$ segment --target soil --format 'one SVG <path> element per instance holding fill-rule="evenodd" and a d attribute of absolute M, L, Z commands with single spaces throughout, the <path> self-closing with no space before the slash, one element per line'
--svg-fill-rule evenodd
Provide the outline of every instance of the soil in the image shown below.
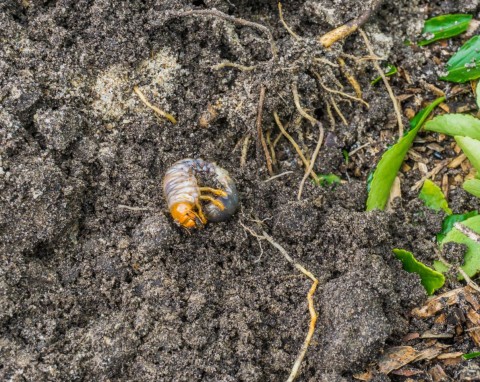
<path fill-rule="evenodd" d="M 311 282 L 292 267 L 273 246 L 250 235 L 241 224 L 259 233 L 264 230 L 320 280 L 314 303 L 320 315 L 313 340 L 302 365 L 299 381 L 350 381 L 388 346 L 399 343 L 409 330 L 410 310 L 427 299 L 417 275 L 406 273 L 392 254 L 392 248 L 405 248 L 429 264 L 435 257 L 435 238 L 444 216 L 425 208 L 410 187 L 422 177 L 417 168 L 401 175 L 402 195 L 388 212 L 365 212 L 366 179 L 383 150 L 396 139 L 397 125 L 390 98 L 383 85 L 369 85 L 376 73 L 370 62 L 344 58 L 361 85 L 368 108 L 354 101 L 336 98 L 348 123 L 331 126 L 326 103 L 331 95 L 320 87 L 314 72 L 332 89 L 343 83 L 345 92 L 354 92 L 338 68 L 312 59 L 317 56 L 336 63 L 340 54 L 367 56 L 362 37 L 356 33 L 325 51 L 315 38 L 366 11 L 369 2 L 354 0 L 291 0 L 282 5 L 286 22 L 303 39 L 297 42 L 280 23 L 275 0 L 152 0 L 121 2 L 102 0 L 7 0 L 0 3 L 0 380 L 18 381 L 286 381 L 306 334 L 309 321 L 306 297 Z M 401 1 L 385 2 L 365 27 L 376 53 L 410 74 L 411 84 L 401 75 L 390 80 L 395 94 L 403 94 L 408 87 L 422 90 L 401 105 L 416 111 L 435 96 L 424 87 L 429 83 L 446 90 L 451 86 L 436 79 L 442 68 L 431 57 L 439 57 L 443 63 L 463 40 L 459 37 L 427 49 L 404 44 L 418 38 L 425 18 L 445 13 L 469 13 L 478 18 L 479 1 Z M 168 213 L 161 185 L 166 170 L 177 160 L 194 156 L 218 163 L 237 181 L 242 206 L 231 220 L 190 232 L 176 226 Z M 310 158 L 319 131 L 306 120 L 298 122 L 291 85 L 296 82 L 303 107 L 326 126 L 326 139 L 314 168 L 318 174 L 336 173 L 344 182 L 322 188 L 307 180 L 301 202 L 296 197 L 304 169 L 291 145 L 283 138 L 276 144 L 275 174 L 290 172 L 269 182 L 263 151 L 257 139 L 255 124 L 261 85 L 267 88 L 261 127 L 273 137 L 279 134 L 272 116 L 275 110 Z M 210 16 L 183 15 L 180 11 L 212 8 L 269 27 L 278 52 L 275 60 L 265 31 Z M 480 208 L 479 202 L 458 187 L 450 187 L 449 204 L 456 213 Z M 154 114 L 132 90 L 137 85 L 151 103 L 179 119 L 176 125 Z M 251 71 L 211 67 L 225 61 L 256 67 Z M 368 142 L 370 146 L 345 161 L 342 151 L 350 151 Z M 432 167 L 440 160 L 429 150 L 422 152 Z M 474 102 L 467 93 L 456 103 Z M 245 164 L 241 163 L 243 145 L 248 148 Z M 457 154 L 449 147 L 442 157 L 453 157 Z M 389 376 L 377 376 L 377 381 L 390 381 Z"/>

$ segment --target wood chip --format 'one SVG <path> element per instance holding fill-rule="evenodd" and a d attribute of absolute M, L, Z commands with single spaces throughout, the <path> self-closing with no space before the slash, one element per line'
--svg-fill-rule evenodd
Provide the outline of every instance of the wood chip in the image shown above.
<path fill-rule="evenodd" d="M 412 108 L 405 108 L 404 111 L 404 115 L 410 120 L 414 118 L 412 117 L 414 117 L 416 113 L 415 112 Z"/>
<path fill-rule="evenodd" d="M 421 156 L 422 155 L 415 150 L 414 149 L 410 149 L 408 152 L 408 157 L 416 162 L 428 163 L 428 160 L 427 160 Z"/>
<path fill-rule="evenodd" d="M 480 314 L 476 311 L 474 309 L 470 309 L 467 313 L 467 318 L 469 321 L 466 325 L 470 328 L 475 327 L 479 327 L 480 325 Z M 480 329 L 478 329 L 474 330 L 468 331 L 468 333 L 477 346 L 480 346 Z"/>
<path fill-rule="evenodd" d="M 470 303 L 475 310 L 478 311 L 480 310 L 480 301 L 479 303 L 480 298 L 479 293 L 469 286 L 468 286 L 466 287 L 465 288 L 465 298 L 468 303 Z"/>
<path fill-rule="evenodd" d="M 455 158 L 449 163 L 447 167 L 450 168 L 456 168 L 461 165 L 462 162 L 467 158 L 465 154 L 461 154 Z"/>
<path fill-rule="evenodd" d="M 388 212 L 388 211 L 392 211 L 392 206 L 393 202 L 396 198 L 400 198 L 402 197 L 401 190 L 401 185 L 400 178 L 397 176 L 395 179 L 390 191 L 390 193 L 385 210 Z"/>
<path fill-rule="evenodd" d="M 448 201 L 449 187 L 449 178 L 448 174 L 444 174 L 442 178 L 442 191 L 445 196 L 445 197 Z"/>
<path fill-rule="evenodd" d="M 409 172 L 412 168 L 411 166 L 404 162 L 402 165 L 402 171 L 405 173 Z"/>
<path fill-rule="evenodd" d="M 409 346 L 397 346 L 399 347 L 394 347 L 387 350 L 380 359 L 378 365 L 379 371 L 384 374 L 387 374 L 394 370 L 398 369 L 413 361 L 418 357 L 418 353 L 413 347 Z"/>
<path fill-rule="evenodd" d="M 430 360 L 435 358 L 440 354 L 442 353 L 442 346 L 438 346 L 436 345 L 431 347 L 430 347 L 419 352 L 417 356 L 414 361 L 417 362 L 423 360 Z"/>
<path fill-rule="evenodd" d="M 450 111 L 450 109 L 448 105 L 444 103 L 441 103 L 441 104 L 437 106 L 447 113 L 451 112 Z"/>
<path fill-rule="evenodd" d="M 431 368 L 428 372 L 432 378 L 433 382 L 444 382 L 449 381 L 451 380 L 440 365 L 435 365 L 435 366 Z"/>
<path fill-rule="evenodd" d="M 460 153 L 462 150 L 459 145 L 455 144 L 454 145 L 454 150 L 456 154 L 460 154 Z"/>
<path fill-rule="evenodd" d="M 444 309 L 444 307 L 452 305 L 459 301 L 459 295 L 462 294 L 463 296 L 464 288 L 458 288 L 453 290 L 452 290 L 435 297 L 429 299 L 425 305 L 420 308 L 416 308 L 412 310 L 412 315 L 418 318 L 426 318 L 434 316 L 435 314 Z"/>
<path fill-rule="evenodd" d="M 405 367 L 398 370 L 395 370 L 391 372 L 392 374 L 401 376 L 408 377 L 426 373 L 422 370 L 409 367 Z"/>
<path fill-rule="evenodd" d="M 438 97 L 443 97 L 445 96 L 445 92 L 433 85 L 425 82 L 423 84 L 426 89 L 431 91 L 433 93 Z"/>
<path fill-rule="evenodd" d="M 437 359 L 441 359 L 441 360 L 445 359 L 456 358 L 460 357 L 465 353 L 461 352 L 452 352 L 450 353 L 443 353 L 438 356 Z"/>
<path fill-rule="evenodd" d="M 470 172 L 471 166 L 471 165 L 469 161 L 465 161 L 461 163 L 461 167 L 463 172 L 467 174 Z"/>
<path fill-rule="evenodd" d="M 372 380 L 373 378 L 373 374 L 371 370 L 370 370 L 363 373 L 358 373 L 353 375 L 353 379 L 354 378 L 358 380 L 367 382 Z"/>
<path fill-rule="evenodd" d="M 437 143 L 433 142 L 431 143 L 427 144 L 427 148 L 428 148 L 435 151 L 439 152 L 443 152 L 445 148 Z"/>
<path fill-rule="evenodd" d="M 430 331 L 425 331 L 420 337 L 420 338 L 425 339 L 442 339 L 453 338 L 454 336 L 454 334 L 450 333 L 434 333 Z"/>
<path fill-rule="evenodd" d="M 402 338 L 402 342 L 407 342 L 420 337 L 420 334 L 415 332 L 416 333 L 409 333 Z"/>
<path fill-rule="evenodd" d="M 421 175 L 424 176 L 427 174 L 428 174 L 428 168 L 426 164 L 421 162 L 418 163 L 418 168 L 420 172 Z"/>

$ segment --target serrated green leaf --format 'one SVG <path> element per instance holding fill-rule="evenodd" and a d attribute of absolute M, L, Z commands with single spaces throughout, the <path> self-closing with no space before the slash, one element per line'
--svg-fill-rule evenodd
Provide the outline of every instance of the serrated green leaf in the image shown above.
<path fill-rule="evenodd" d="M 436 117 L 425 123 L 425 130 L 441 133 L 452 136 L 465 136 L 479 140 L 480 140 L 480 120 L 470 115 L 458 114 L 444 114 Z"/>
<path fill-rule="evenodd" d="M 462 83 L 479 78 L 480 76 L 480 67 L 479 63 L 480 57 L 480 36 L 474 36 L 463 45 L 457 52 L 446 64 L 447 75 L 439 78 L 442 80 L 453 82 Z"/>
<path fill-rule="evenodd" d="M 389 77 L 397 73 L 398 71 L 397 67 L 391 64 L 388 64 L 384 71 L 385 76 Z M 371 81 L 371 85 L 374 85 L 379 82 L 382 78 L 380 75 L 373 80 Z"/>
<path fill-rule="evenodd" d="M 466 191 L 479 198 L 480 198 L 480 180 L 478 179 L 471 179 L 469 180 L 468 180 L 463 183 L 463 187 Z"/>
<path fill-rule="evenodd" d="M 480 173 L 480 140 L 474 139 L 469 137 L 455 136 L 454 138 L 465 154 L 468 158 L 474 168 Z"/>
<path fill-rule="evenodd" d="M 426 38 L 417 43 L 419 46 L 423 46 L 432 43 L 437 40 L 449 38 L 460 34 L 466 31 L 472 18 L 472 15 L 464 14 L 448 14 L 431 18 L 425 21 L 424 27 L 421 34 Z"/>
<path fill-rule="evenodd" d="M 424 202 L 426 206 L 436 211 L 442 210 L 449 215 L 452 215 L 452 210 L 448 207 L 448 203 L 441 189 L 431 180 L 427 179 L 424 183 L 420 192 L 419 197 Z"/>
<path fill-rule="evenodd" d="M 404 159 L 407 152 L 411 146 L 418 132 L 428 116 L 436 106 L 445 100 L 445 97 L 440 97 L 419 112 L 417 116 L 413 119 L 415 124 L 413 128 L 407 133 L 394 145 L 385 151 L 380 160 L 373 174 L 371 182 L 366 185 L 370 187 L 368 194 L 366 209 L 368 211 L 375 209 L 383 210 L 387 203 L 392 185 Z"/>
<path fill-rule="evenodd" d="M 467 274 L 468 276 L 473 277 L 480 271 L 480 244 L 474 240 L 471 239 L 454 227 L 445 237 L 442 241 L 441 246 L 445 245 L 445 243 L 452 242 L 467 245 L 467 250 L 465 254 L 463 265 L 461 267 Z M 480 216 L 474 216 L 460 223 L 480 234 Z"/>
<path fill-rule="evenodd" d="M 451 230 L 453 228 L 454 224 L 458 222 L 462 222 L 470 218 L 478 215 L 478 211 L 474 210 L 467 213 L 461 214 L 453 214 L 446 217 L 445 218 L 442 223 L 442 229 L 437 235 L 437 243 L 441 243 L 445 237 Z"/>
<path fill-rule="evenodd" d="M 473 353 L 468 353 L 463 355 L 462 357 L 466 360 L 469 360 L 475 358 L 480 357 L 480 352 L 471 352 Z"/>
<path fill-rule="evenodd" d="M 420 261 L 416 260 L 412 253 L 408 251 L 400 249 L 394 249 L 393 251 L 398 259 L 402 261 L 403 265 L 403 269 L 411 273 L 416 273 L 420 276 L 422 285 L 423 285 L 429 295 L 433 295 L 434 291 L 442 287 L 445 281 L 445 277 L 440 273 L 428 267 Z"/>

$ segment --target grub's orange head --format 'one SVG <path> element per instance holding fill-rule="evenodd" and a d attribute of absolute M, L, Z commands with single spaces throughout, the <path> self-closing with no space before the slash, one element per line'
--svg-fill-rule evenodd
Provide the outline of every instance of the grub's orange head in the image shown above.
<path fill-rule="evenodd" d="M 172 216 L 177 223 L 183 227 L 189 229 L 197 227 L 202 227 L 202 222 L 197 214 L 195 213 L 193 204 L 186 202 L 181 202 L 173 205 L 170 210 Z"/>

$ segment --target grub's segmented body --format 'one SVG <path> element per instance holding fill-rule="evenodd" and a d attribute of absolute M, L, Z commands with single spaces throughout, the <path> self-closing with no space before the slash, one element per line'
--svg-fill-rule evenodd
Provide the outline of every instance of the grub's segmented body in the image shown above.
<path fill-rule="evenodd" d="M 187 228 L 200 227 L 204 225 L 208 221 L 217 222 L 226 220 L 233 214 L 238 206 L 239 200 L 235 184 L 229 175 L 227 171 L 213 163 L 207 162 L 201 159 L 192 159 L 188 158 L 179 161 L 173 164 L 168 170 L 164 177 L 163 186 L 164 192 L 169 210 L 172 214 L 173 218 L 181 225 Z M 196 175 L 203 174 L 209 176 L 214 176 L 216 180 L 223 188 L 223 190 L 218 190 L 208 187 L 199 187 L 197 183 Z M 205 207 L 204 212 L 202 208 L 201 200 L 205 200 L 209 202 Z M 216 197 L 202 195 L 202 191 L 213 193 Z"/>

